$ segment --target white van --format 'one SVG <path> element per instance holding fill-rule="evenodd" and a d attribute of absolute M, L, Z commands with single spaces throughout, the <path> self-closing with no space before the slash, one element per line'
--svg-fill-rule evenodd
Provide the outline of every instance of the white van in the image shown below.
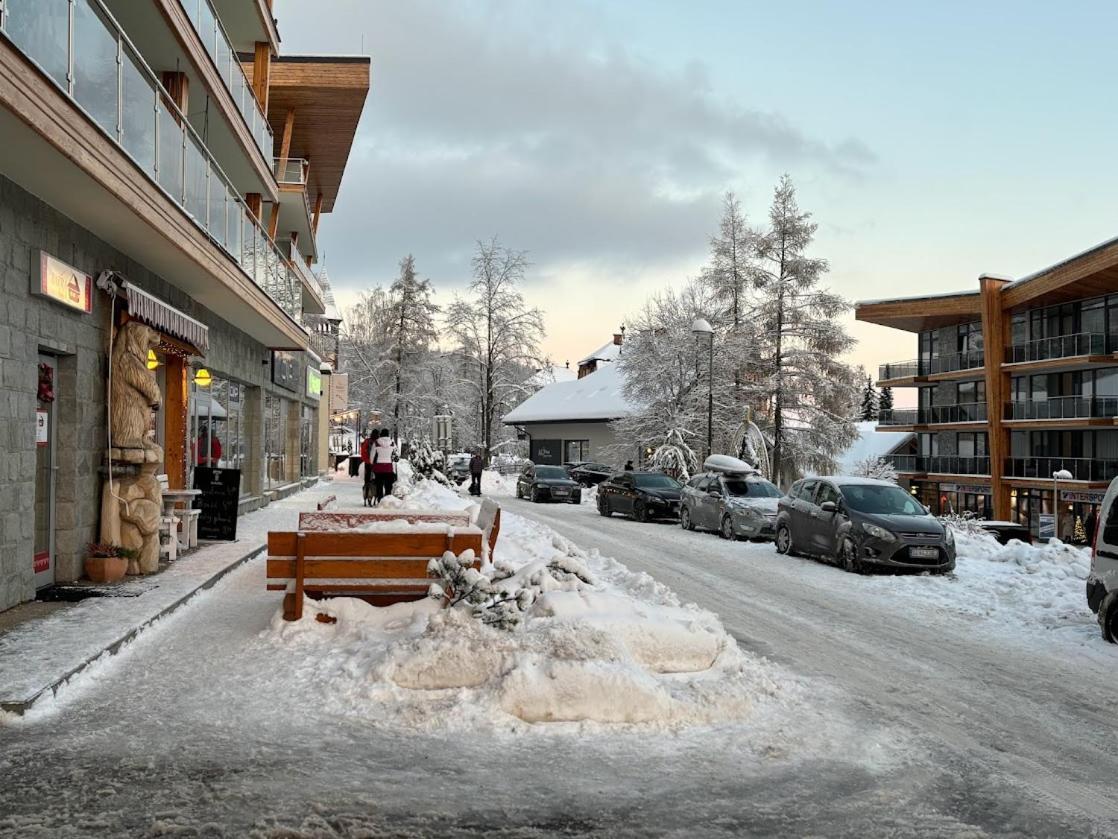
<path fill-rule="evenodd" d="M 1107 641 L 1118 644 L 1118 478 L 1109 485 L 1102 504 L 1093 545 L 1091 571 L 1086 584 L 1088 605 L 1098 616 L 1103 636 Z"/>

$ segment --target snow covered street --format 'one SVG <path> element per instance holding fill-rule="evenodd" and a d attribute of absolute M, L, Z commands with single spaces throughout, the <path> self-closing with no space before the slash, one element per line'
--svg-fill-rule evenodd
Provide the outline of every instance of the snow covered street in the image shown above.
<path fill-rule="evenodd" d="M 377 688 L 378 673 L 361 655 L 377 643 L 379 628 L 358 622 L 333 644 L 328 625 L 277 631 L 278 594 L 265 591 L 263 560 L 254 560 L 136 639 L 123 653 L 91 668 L 50 703 L 0 724 L 0 835 L 21 837 L 105 835 L 308 836 L 739 836 L 743 835 L 920 836 L 1108 835 L 1118 827 L 1112 784 L 1118 764 L 1110 700 L 1117 655 L 1075 623 L 1061 629 L 996 630 L 990 619 L 951 611 L 935 600 L 918 607 L 918 579 L 873 580 L 774 555 L 771 546 L 724 542 L 710 535 L 598 516 L 589 505 L 534 505 L 500 497 L 506 512 L 500 545 L 555 544 L 544 523 L 586 551 L 588 566 L 615 591 L 629 590 L 670 606 L 675 600 L 659 583 L 718 615 L 743 648 L 745 672 L 759 672 L 768 688 L 753 693 L 750 713 L 691 725 L 530 724 L 507 714 L 478 714 L 486 698 L 466 689 L 430 691 L 430 698 Z M 344 506 L 358 485 L 344 480 L 335 483 Z"/>

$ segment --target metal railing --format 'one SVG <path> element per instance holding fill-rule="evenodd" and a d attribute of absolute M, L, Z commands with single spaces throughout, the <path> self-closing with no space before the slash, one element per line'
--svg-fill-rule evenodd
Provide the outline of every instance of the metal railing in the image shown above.
<path fill-rule="evenodd" d="M 984 351 L 980 349 L 938 356 L 928 360 L 927 364 L 922 365 L 922 375 L 928 375 L 980 368 L 984 365 Z"/>
<path fill-rule="evenodd" d="M 976 475 L 990 475 L 990 458 L 986 456 L 940 456 L 931 456 L 923 458 L 924 462 L 924 471 L 928 473 L 945 474 Z"/>
<path fill-rule="evenodd" d="M 1107 352 L 1107 336 L 1102 333 L 1077 333 L 1073 334 L 1040 339 L 1018 344 L 1014 344 L 1007 348 L 1007 363 L 1018 363 L 1090 355 L 1101 355 Z"/>
<path fill-rule="evenodd" d="M 879 365 L 879 380 L 883 381 L 888 380 L 910 378 L 919 375 L 919 364 L 917 360 L 909 360 L 907 361 L 895 362 Z"/>
<path fill-rule="evenodd" d="M 942 424 L 984 422 L 988 420 L 988 410 L 986 401 L 948 405 L 934 405 L 926 407 L 921 410 L 921 424 Z"/>
<path fill-rule="evenodd" d="M 278 157 L 273 159 L 273 170 L 278 183 L 306 185 L 309 169 L 309 161 L 302 158 L 289 158 L 285 161 Z"/>
<path fill-rule="evenodd" d="M 886 462 L 890 463 L 897 472 L 912 473 L 919 473 L 924 471 L 924 458 L 916 455 L 902 454 L 891 454 L 885 456 Z"/>
<path fill-rule="evenodd" d="M 250 80 L 244 72 L 238 56 L 217 14 L 209 0 L 179 0 L 183 7 L 250 131 L 257 146 L 266 158 L 272 157 L 274 150 L 274 137 L 269 123 L 256 97 Z"/>
<path fill-rule="evenodd" d="M 1068 396 L 1064 397 L 1052 397 L 1041 400 L 1025 400 L 1006 403 L 1005 420 L 1034 420 L 1096 418 L 1110 418 L 1118 416 L 1118 398 L 1110 397 Z"/>
<path fill-rule="evenodd" d="M 883 426 L 905 426 L 917 424 L 919 420 L 919 412 L 915 409 L 892 409 L 880 411 L 878 417 L 878 425 Z"/>
<path fill-rule="evenodd" d="M 1065 470 L 1072 474 L 1074 480 L 1100 482 L 1113 480 L 1118 474 L 1118 460 L 1105 460 L 1089 458 L 1033 457 L 1006 458 L 1004 472 L 1004 477 L 1025 478 L 1051 481 L 1055 472 Z"/>
<path fill-rule="evenodd" d="M 311 269 L 307 267 L 302 257 L 295 246 L 291 245 L 291 264 L 294 271 L 301 281 L 313 290 L 317 295 L 319 299 L 325 302 L 325 293 L 318 278 Z"/>
<path fill-rule="evenodd" d="M 291 317 L 298 321 L 302 302 L 290 264 L 250 211 L 236 189 L 116 21 L 99 0 L 6 0 L 1 32 L 51 79 L 159 187 Z"/>

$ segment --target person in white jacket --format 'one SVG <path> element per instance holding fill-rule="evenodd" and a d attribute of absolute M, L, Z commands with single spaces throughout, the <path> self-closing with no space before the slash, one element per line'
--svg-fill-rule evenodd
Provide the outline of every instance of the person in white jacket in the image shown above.
<path fill-rule="evenodd" d="M 381 429 L 371 447 L 370 460 L 375 482 L 375 494 L 374 507 L 387 495 L 391 494 L 392 489 L 395 479 L 396 466 L 395 461 L 395 449 L 387 429 Z"/>

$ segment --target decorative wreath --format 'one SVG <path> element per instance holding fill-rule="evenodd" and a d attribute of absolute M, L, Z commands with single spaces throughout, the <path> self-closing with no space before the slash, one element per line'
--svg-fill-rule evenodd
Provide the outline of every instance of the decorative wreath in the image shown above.
<path fill-rule="evenodd" d="M 54 401 L 55 397 L 53 385 L 54 371 L 53 367 L 49 364 L 45 363 L 40 363 L 38 367 L 38 401 L 45 403 L 50 403 Z"/>

